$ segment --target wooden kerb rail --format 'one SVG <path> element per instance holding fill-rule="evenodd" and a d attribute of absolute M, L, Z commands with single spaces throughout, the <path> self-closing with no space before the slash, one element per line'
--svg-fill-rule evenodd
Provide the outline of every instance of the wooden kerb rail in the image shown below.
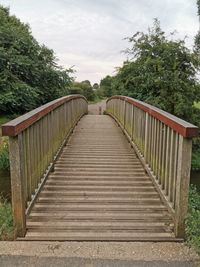
<path fill-rule="evenodd" d="M 81 117 L 88 112 L 88 104 L 86 99 L 80 95 L 73 95 L 60 98 L 38 108 L 3 125 L 2 128 L 2 134 L 9 137 L 10 162 L 11 170 L 12 198 L 12 204 L 15 224 L 18 237 L 24 237 L 26 230 L 26 216 L 29 212 L 49 173 L 53 167 L 53 163 L 58 156 L 68 137 Z"/>
<path fill-rule="evenodd" d="M 134 148 L 143 165 L 153 182 L 159 192 L 162 199 L 167 205 L 169 210 L 173 216 L 175 227 L 175 237 L 184 237 L 185 233 L 185 227 L 184 223 L 187 212 L 191 162 L 192 138 L 198 135 L 198 128 L 195 126 L 168 113 L 143 102 L 128 97 L 120 96 L 113 96 L 107 100 L 106 112 L 115 119 L 124 132 Z"/>

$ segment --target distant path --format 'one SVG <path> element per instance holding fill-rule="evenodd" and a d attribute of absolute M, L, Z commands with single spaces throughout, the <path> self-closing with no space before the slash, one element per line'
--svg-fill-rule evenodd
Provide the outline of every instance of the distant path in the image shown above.
<path fill-rule="evenodd" d="M 99 113 L 99 107 L 101 107 L 102 113 L 103 115 L 103 112 L 106 108 L 106 100 L 103 100 L 95 104 L 89 104 L 88 109 L 88 114 L 93 115 L 98 115 Z"/>

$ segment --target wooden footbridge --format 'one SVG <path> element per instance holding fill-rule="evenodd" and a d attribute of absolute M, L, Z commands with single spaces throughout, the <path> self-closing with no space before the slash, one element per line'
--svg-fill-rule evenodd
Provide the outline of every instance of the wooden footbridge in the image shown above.
<path fill-rule="evenodd" d="M 87 115 L 88 111 L 87 100 L 81 95 L 72 95 L 53 101 L 22 116 L 4 125 L 2 129 L 4 135 L 9 136 L 12 192 L 12 204 L 17 236 L 19 240 L 75 240 L 156 241 L 176 241 L 184 239 L 184 222 L 187 212 L 188 189 L 189 185 L 191 159 L 192 137 L 197 136 L 198 128 L 157 108 L 131 98 L 120 96 L 114 96 L 107 100 L 106 115 Z"/>

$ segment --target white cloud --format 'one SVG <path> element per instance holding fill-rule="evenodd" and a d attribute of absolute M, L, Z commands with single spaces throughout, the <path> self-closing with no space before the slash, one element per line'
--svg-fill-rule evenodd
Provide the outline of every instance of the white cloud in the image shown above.
<path fill-rule="evenodd" d="M 41 1 L 25 0 L 2 0 L 0 3 L 4 5 L 10 6 L 11 12 L 21 19 L 22 21 L 30 24 L 33 34 L 38 41 L 45 44 L 50 48 L 54 49 L 61 64 L 67 67 L 75 65 L 77 79 L 82 80 L 89 79 L 93 82 L 97 82 L 107 74 L 113 74 L 115 67 L 120 65 L 126 57 L 119 52 L 127 47 L 127 43 L 121 39 L 125 37 L 133 35 L 136 31 L 143 31 L 152 25 L 152 20 L 156 17 L 160 20 L 163 30 L 170 32 L 177 30 L 180 38 L 188 37 L 187 42 L 188 46 L 192 45 L 194 36 L 198 30 L 198 20 L 197 15 L 196 0 L 167 0 L 163 1 L 157 0 L 94 0 L 45 0 Z"/>

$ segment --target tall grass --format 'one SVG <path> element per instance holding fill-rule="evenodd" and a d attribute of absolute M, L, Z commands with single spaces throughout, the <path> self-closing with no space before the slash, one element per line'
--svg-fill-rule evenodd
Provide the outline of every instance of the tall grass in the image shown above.
<path fill-rule="evenodd" d="M 193 185 L 191 185 L 189 193 L 189 205 L 188 214 L 186 222 L 186 229 L 187 243 L 191 246 L 200 254 L 200 194 L 197 190 L 197 188 Z"/>
<path fill-rule="evenodd" d="M 0 240 L 13 240 L 14 238 L 14 226 L 12 212 L 11 204 L 9 203 L 5 200 L 2 199 L 4 198 L 0 198 Z"/>
<path fill-rule="evenodd" d="M 10 166 L 9 161 L 9 154 L 8 139 L 4 138 L 3 137 L 0 143 L 0 170 L 9 170 Z"/>

